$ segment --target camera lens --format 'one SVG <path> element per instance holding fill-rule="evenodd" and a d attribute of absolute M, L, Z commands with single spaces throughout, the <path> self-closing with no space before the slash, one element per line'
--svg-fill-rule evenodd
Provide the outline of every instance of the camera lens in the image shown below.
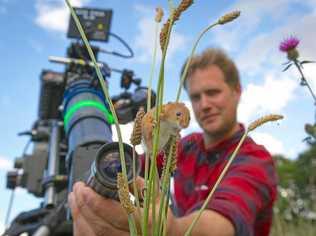
<path fill-rule="evenodd" d="M 108 156 L 103 156 L 99 161 L 99 169 L 101 173 L 103 176 L 107 176 L 112 179 L 116 178 L 118 172 L 120 171 L 121 167 L 119 156 L 119 154 L 117 153 L 110 153 L 106 155 Z"/>
<path fill-rule="evenodd" d="M 87 184 L 91 187 L 98 193 L 106 197 L 114 199 L 118 199 L 117 188 L 117 173 L 122 171 L 119 150 L 119 146 L 117 142 L 102 145 L 97 154 L 96 158 L 91 167 L 90 175 L 88 179 Z M 133 178 L 133 161 L 132 159 L 133 151 L 132 147 L 125 143 L 123 144 L 126 167 L 128 183 L 131 183 Z M 135 153 L 136 163 L 136 173 L 139 174 L 139 165 L 137 156 Z"/>

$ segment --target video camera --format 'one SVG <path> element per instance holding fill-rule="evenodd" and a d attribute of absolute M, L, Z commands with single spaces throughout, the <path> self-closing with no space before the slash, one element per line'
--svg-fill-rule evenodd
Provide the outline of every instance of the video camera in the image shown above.
<path fill-rule="evenodd" d="M 25 233 L 32 235 L 72 235 L 72 223 L 67 214 L 67 196 L 76 181 L 85 180 L 94 190 L 103 195 L 114 199 L 118 198 L 116 188 L 116 176 L 120 166 L 120 161 L 117 142 L 112 142 L 112 130 L 113 118 L 96 75 L 95 70 L 87 51 L 80 39 L 79 33 L 72 18 L 70 19 L 67 37 L 77 39 L 67 48 L 67 57 L 49 57 L 50 62 L 65 64 L 65 69 L 63 73 L 50 70 L 43 70 L 40 77 L 41 84 L 39 100 L 38 118 L 30 131 L 25 131 L 18 135 L 30 135 L 30 140 L 33 144 L 33 150 L 31 154 L 24 152 L 22 156 L 16 159 L 14 165 L 15 170 L 7 172 L 7 188 L 14 190 L 17 186 L 26 188 L 28 192 L 38 197 L 44 198 L 40 208 L 19 214 L 3 235 L 18 235 Z M 121 70 L 109 67 L 105 62 L 97 61 L 107 84 L 112 72 L 121 74 L 120 86 L 123 90 L 122 94 L 111 97 L 120 125 L 133 121 L 140 106 L 146 109 L 147 99 L 147 88 L 141 85 L 141 79 L 137 78 L 132 70 L 125 69 Z M 86 8 L 75 8 L 76 13 L 83 27 L 89 41 L 95 41 L 108 42 L 109 36 L 113 36 L 127 47 L 129 55 L 107 51 L 92 45 L 92 49 L 96 58 L 100 52 L 107 53 L 125 58 L 133 57 L 133 52 L 125 42 L 118 36 L 110 32 L 112 10 L 106 10 Z M 132 149 L 129 145 L 124 144 L 128 180 L 132 181 Z M 136 86 L 135 91 L 129 92 L 132 85 Z M 155 96 L 153 92 L 151 101 L 155 102 Z"/>

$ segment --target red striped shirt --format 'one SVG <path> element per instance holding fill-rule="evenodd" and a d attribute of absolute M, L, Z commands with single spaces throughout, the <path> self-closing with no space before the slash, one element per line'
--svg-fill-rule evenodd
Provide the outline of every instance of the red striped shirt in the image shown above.
<path fill-rule="evenodd" d="M 236 235 L 245 236 L 255 235 L 258 236 L 264 236 L 269 235 L 272 219 L 272 210 L 273 204 L 276 198 L 276 185 L 277 181 L 274 163 L 271 156 L 263 146 L 256 144 L 249 136 L 242 146 L 239 152 L 209 203 L 208 208 L 221 214 L 230 220 L 235 227 Z M 179 143 L 177 169 L 174 176 L 176 212 L 179 217 L 187 214 L 200 208 L 216 181 L 224 167 L 230 155 L 234 150 L 245 129 L 242 129 L 231 138 L 209 149 L 204 146 L 203 138 L 201 133 L 194 133 L 182 139 Z"/>
<path fill-rule="evenodd" d="M 276 198 L 276 190 L 277 178 L 274 163 L 270 154 L 263 146 L 256 144 L 249 136 L 244 142 L 229 169 L 206 208 L 216 211 L 230 220 L 233 224 L 235 228 L 235 235 L 242 236 L 265 236 L 269 235 L 272 219 L 272 210 L 273 204 Z M 226 140 L 211 148 L 205 148 L 202 133 L 194 133 L 181 139 L 178 146 L 177 168 L 174 175 L 174 211 L 175 215 L 180 217 L 188 214 L 200 208 L 204 202 L 224 167 L 230 155 L 234 150 L 244 132 L 244 127 L 228 140 Z M 160 170 L 162 166 L 162 154 L 157 157 L 157 165 Z"/>

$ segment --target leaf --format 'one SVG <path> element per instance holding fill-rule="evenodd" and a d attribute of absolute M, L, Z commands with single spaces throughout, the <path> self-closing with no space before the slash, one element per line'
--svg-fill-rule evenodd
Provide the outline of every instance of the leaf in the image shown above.
<path fill-rule="evenodd" d="M 292 63 L 288 65 L 283 69 L 283 72 L 289 69 L 293 64 Z"/>
<path fill-rule="evenodd" d="M 305 60 L 301 62 L 300 61 L 300 65 L 311 63 L 316 63 L 316 61 L 311 61 Z"/>
<path fill-rule="evenodd" d="M 291 61 L 287 61 L 287 62 L 281 64 L 284 65 L 289 65 L 287 64 L 291 63 Z"/>
<path fill-rule="evenodd" d="M 306 80 L 303 78 L 301 78 L 300 86 L 301 85 L 302 86 L 306 86 L 307 84 Z"/>

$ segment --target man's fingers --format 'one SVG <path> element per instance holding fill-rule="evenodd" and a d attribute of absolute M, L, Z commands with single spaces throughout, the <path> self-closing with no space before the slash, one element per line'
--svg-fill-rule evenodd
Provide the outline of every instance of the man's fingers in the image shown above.
<path fill-rule="evenodd" d="M 121 206 L 119 202 L 115 200 L 105 198 L 95 192 L 89 187 L 87 187 L 83 182 L 79 182 L 74 185 L 73 189 L 77 205 L 81 214 L 87 219 L 92 219 L 96 217 L 102 219 L 117 228 L 128 231 L 129 227 L 128 224 L 127 215 L 125 211 Z"/>
<path fill-rule="evenodd" d="M 133 195 L 138 194 L 138 197 L 140 201 L 143 201 L 144 199 L 145 183 L 144 179 L 141 177 L 137 176 L 135 182 L 135 183 L 133 182 L 129 185 L 129 189 L 130 191 Z M 136 190 L 135 188 L 136 185 Z"/>
<path fill-rule="evenodd" d="M 68 202 L 69 206 L 71 209 L 72 215 L 75 220 L 79 214 L 79 210 L 76 204 L 76 201 L 75 196 L 73 192 L 71 192 L 68 196 Z"/>

